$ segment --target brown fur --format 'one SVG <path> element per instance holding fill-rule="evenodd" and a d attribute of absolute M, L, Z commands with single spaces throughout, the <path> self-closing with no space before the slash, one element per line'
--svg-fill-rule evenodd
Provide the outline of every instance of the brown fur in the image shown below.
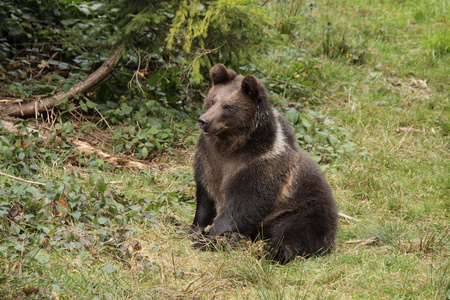
<path fill-rule="evenodd" d="M 318 165 L 304 152 L 297 147 L 293 130 L 284 117 L 273 108 L 268 99 L 268 94 L 255 77 L 238 75 L 219 64 L 212 69 L 211 74 L 213 85 L 204 102 L 205 113 L 198 120 L 203 131 L 198 140 L 195 156 L 194 168 L 197 185 L 197 209 L 192 230 L 203 232 L 207 226 L 212 225 L 208 235 L 213 237 L 231 232 L 237 232 L 253 238 L 257 237 L 268 238 L 269 256 L 283 263 L 289 262 L 298 254 L 306 257 L 316 254 L 327 253 L 334 245 L 337 228 L 337 208 L 330 189 Z"/>

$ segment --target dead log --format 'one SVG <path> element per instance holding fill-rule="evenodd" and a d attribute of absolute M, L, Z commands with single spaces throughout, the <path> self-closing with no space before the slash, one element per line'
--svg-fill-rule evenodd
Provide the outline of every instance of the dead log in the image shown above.
<path fill-rule="evenodd" d="M 139 162 L 134 161 L 112 156 L 100 150 L 93 147 L 87 143 L 79 140 L 75 140 L 71 142 L 82 154 L 89 155 L 96 155 L 96 157 L 100 158 L 108 162 L 113 166 L 118 167 L 125 167 L 136 168 L 142 170 L 148 169 L 148 166 Z"/>
<path fill-rule="evenodd" d="M 26 102 L 21 99 L 17 99 L 7 103 L 8 104 L 0 104 L 0 116 L 9 116 L 18 117 L 38 115 L 40 113 L 51 110 L 54 106 L 55 101 L 59 101 L 65 98 L 71 99 L 75 95 L 79 93 L 84 93 L 98 84 L 109 74 L 113 71 L 122 48 L 123 43 L 120 43 L 112 55 L 104 62 L 102 66 L 89 76 L 84 82 L 80 82 L 76 84 L 67 92 L 60 91 L 55 95 L 41 99 Z"/>

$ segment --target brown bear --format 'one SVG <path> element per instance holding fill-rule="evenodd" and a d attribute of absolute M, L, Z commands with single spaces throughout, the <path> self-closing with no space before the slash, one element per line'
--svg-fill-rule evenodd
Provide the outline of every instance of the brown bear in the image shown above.
<path fill-rule="evenodd" d="M 262 84 L 253 76 L 241 76 L 219 64 L 212 67 L 211 74 L 213 85 L 204 101 L 205 112 L 198 120 L 202 131 L 197 142 L 194 161 L 194 171 L 197 188 L 196 194 L 197 202 L 195 217 L 190 232 L 204 234 L 211 239 L 217 236 L 238 233 L 252 239 L 261 238 L 267 241 L 268 257 L 284 264 L 298 256 L 305 257 L 327 253 L 334 247 L 338 225 L 338 211 L 331 190 L 318 166 L 307 153 L 297 147 L 295 135 L 292 127 L 284 117 L 274 109 L 269 101 L 268 94 Z"/>

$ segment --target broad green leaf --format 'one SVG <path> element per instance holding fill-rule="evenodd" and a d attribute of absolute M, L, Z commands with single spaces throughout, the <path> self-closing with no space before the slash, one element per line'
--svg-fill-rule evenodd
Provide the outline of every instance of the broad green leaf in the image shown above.
<path fill-rule="evenodd" d="M 107 223 L 108 221 L 108 219 L 103 217 L 101 217 L 97 219 L 98 223 L 99 224 L 103 225 Z"/>
<path fill-rule="evenodd" d="M 149 153 L 147 147 L 143 147 L 142 150 L 142 156 L 144 159 L 147 158 Z"/>
<path fill-rule="evenodd" d="M 74 127 L 72 123 L 70 122 L 66 123 L 63 126 L 64 131 L 68 133 L 71 133 L 74 129 Z"/>
<path fill-rule="evenodd" d="M 329 135 L 328 139 L 331 145 L 336 145 L 338 143 L 338 139 L 334 136 L 333 135 Z"/>
<path fill-rule="evenodd" d="M 106 190 L 107 186 L 107 185 L 104 180 L 103 177 L 99 177 L 96 182 L 96 186 L 97 188 L 100 192 L 104 192 Z"/>
<path fill-rule="evenodd" d="M 150 135 L 155 135 L 159 133 L 160 131 L 157 127 L 153 126 L 146 132 Z"/>
<path fill-rule="evenodd" d="M 42 264 L 45 264 L 49 262 L 50 260 L 49 254 L 43 249 L 42 249 L 38 251 L 34 257 L 36 261 L 37 261 Z"/>
<path fill-rule="evenodd" d="M 59 285 L 55 284 L 52 284 L 52 291 L 57 292 L 55 293 L 60 293 L 60 289 Z"/>
<path fill-rule="evenodd" d="M 314 142 L 312 137 L 308 135 L 305 135 L 304 138 L 305 142 L 308 144 L 312 145 L 313 143 Z"/>
<path fill-rule="evenodd" d="M 86 100 L 86 106 L 89 108 L 94 108 L 98 106 L 98 104 L 89 100 Z"/>
<path fill-rule="evenodd" d="M 20 227 L 14 224 L 11 224 L 10 226 L 10 230 L 11 234 L 16 235 L 18 235 L 19 234 L 21 230 Z"/>
<path fill-rule="evenodd" d="M 81 218 L 81 213 L 80 211 L 76 211 L 69 214 L 76 220 L 79 220 L 80 216 Z"/>
<path fill-rule="evenodd" d="M 299 114 L 297 110 L 293 108 L 292 108 L 287 111 L 286 116 L 287 120 L 292 124 L 296 124 L 299 118 Z"/>
<path fill-rule="evenodd" d="M 19 24 L 16 23 L 10 27 L 9 26 L 9 31 L 7 31 L 9 36 L 15 37 L 21 35 L 23 31 L 23 27 Z"/>
<path fill-rule="evenodd" d="M 308 129 L 312 126 L 311 125 L 306 119 L 302 119 L 302 125 L 307 129 Z"/>

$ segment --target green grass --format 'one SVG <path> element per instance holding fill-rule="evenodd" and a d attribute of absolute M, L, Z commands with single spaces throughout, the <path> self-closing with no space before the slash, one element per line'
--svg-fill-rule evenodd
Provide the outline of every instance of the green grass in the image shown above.
<path fill-rule="evenodd" d="M 310 108 L 328 116 L 344 128 L 358 148 L 353 155 L 343 157 L 343 163 L 336 173 L 326 172 L 341 211 L 360 221 L 341 220 L 337 250 L 328 256 L 293 262 L 286 266 L 272 265 L 261 257 L 261 244 L 242 245 L 238 248 L 214 252 L 200 252 L 190 247 L 190 241 L 180 229 L 189 225 L 193 218 L 194 206 L 181 200 L 160 208 L 161 215 L 157 223 L 130 220 L 128 225 L 131 229 L 122 240 L 114 242 L 114 235 L 95 238 L 90 246 L 74 249 L 69 246 L 48 248 L 45 238 L 29 245 L 15 245 L 16 249 L 2 248 L 0 259 L 0 299 L 51 299 L 58 295 L 63 299 L 207 299 L 450 299 L 450 206 L 449 103 L 450 93 L 449 24 L 449 3 L 443 0 L 405 1 L 354 1 L 316 1 L 308 16 L 302 16 L 298 32 L 303 41 L 291 40 L 292 46 L 298 43 L 318 59 L 319 75 L 311 80 L 321 86 L 315 97 L 324 100 L 324 105 Z M 191 168 L 192 150 L 154 163 L 149 173 L 105 169 L 102 174 L 107 180 L 117 182 L 109 185 L 129 197 L 164 198 L 168 203 L 170 191 L 192 190 Z M 339 38 L 345 30 L 345 42 L 351 46 L 348 54 L 366 52 L 365 62 L 354 64 L 346 54 L 335 57 L 323 55 L 323 35 L 328 21 Z M 95 237 L 102 235 L 80 223 L 65 224 L 68 231 L 73 231 L 74 241 L 78 241 L 84 231 Z M 58 177 L 60 170 L 43 164 L 41 174 L 47 177 Z M 79 172 L 85 175 L 93 171 L 80 168 Z M 116 250 L 123 245 L 127 247 L 126 252 Z M 129 246 L 138 241 L 138 247 Z M 2 184 L 10 179 L 2 178 Z M 416 129 L 409 133 L 406 128 Z"/>

